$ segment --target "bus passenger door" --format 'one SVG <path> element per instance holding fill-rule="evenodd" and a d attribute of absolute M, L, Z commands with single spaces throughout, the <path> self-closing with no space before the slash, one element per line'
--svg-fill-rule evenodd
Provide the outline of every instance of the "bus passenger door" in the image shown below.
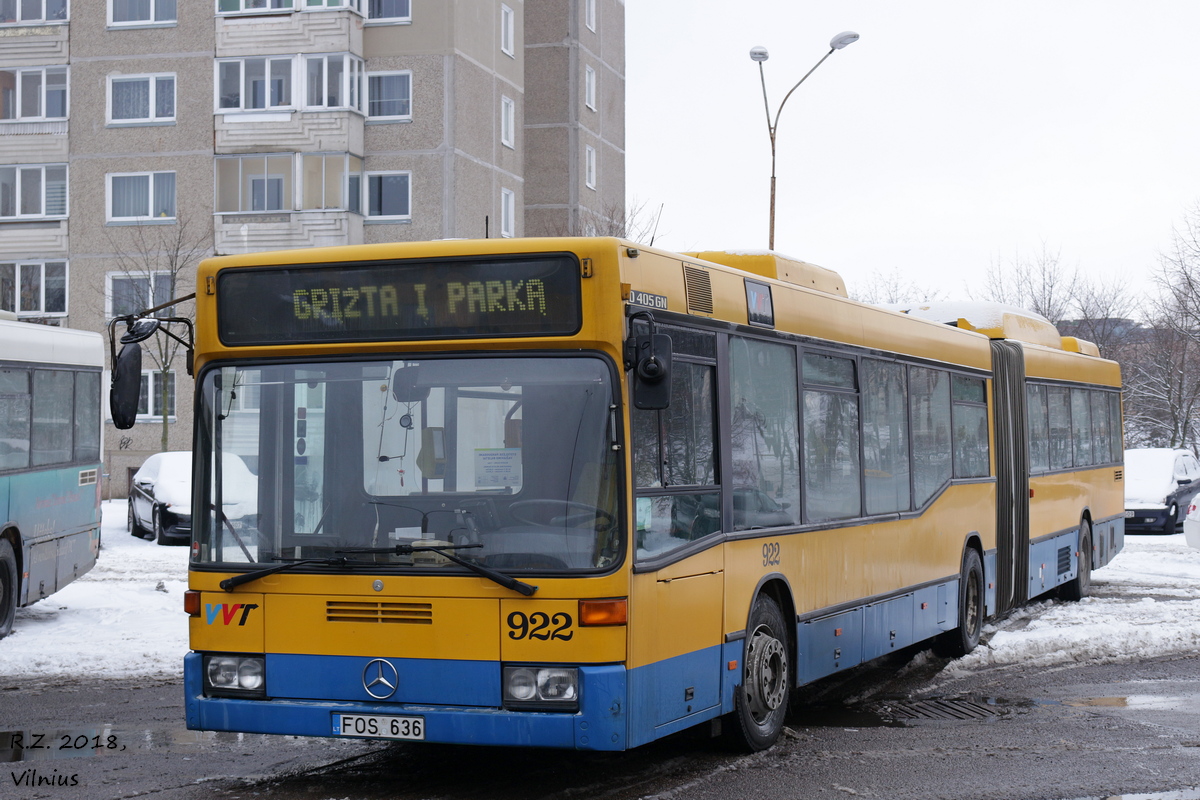
<path fill-rule="evenodd" d="M 992 384 L 997 485 L 997 544 L 994 603 L 989 603 L 988 613 L 995 614 L 1023 604 L 1028 600 L 1030 528 L 1029 504 L 1030 470 L 1027 437 L 1028 428 L 1025 377 L 1024 351 L 1019 343 L 1003 340 L 993 340 L 992 345 L 994 375 Z"/>
<path fill-rule="evenodd" d="M 630 603 L 631 631 L 629 690 L 630 745 L 640 744 L 683 729 L 716 715 L 711 711 L 720 705 L 721 685 L 723 582 L 722 549 L 717 546 L 656 573 L 636 574 Z"/>

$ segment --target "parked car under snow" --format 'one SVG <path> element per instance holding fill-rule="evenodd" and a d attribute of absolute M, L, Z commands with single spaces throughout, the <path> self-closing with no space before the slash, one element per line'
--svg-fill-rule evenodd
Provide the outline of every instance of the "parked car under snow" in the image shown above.
<path fill-rule="evenodd" d="M 1175 533 L 1194 498 L 1200 491 L 1200 462 L 1190 450 L 1176 448 L 1141 448 L 1124 450 L 1125 530 L 1131 533 Z"/>
<path fill-rule="evenodd" d="M 188 451 L 167 451 L 150 456 L 134 475 L 129 494 L 127 531 L 132 535 L 156 540 L 159 545 L 190 542 L 192 528 L 191 509 L 192 453 Z M 239 457 L 227 453 L 224 465 L 223 495 L 224 513 L 230 519 L 253 515 L 257 510 L 257 478 Z"/>

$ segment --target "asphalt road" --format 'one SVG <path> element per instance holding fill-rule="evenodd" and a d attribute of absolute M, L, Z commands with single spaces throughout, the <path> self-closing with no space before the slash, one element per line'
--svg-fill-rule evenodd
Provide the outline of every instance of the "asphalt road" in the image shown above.
<path fill-rule="evenodd" d="M 183 728 L 182 687 L 177 682 L 88 681 L 0 687 L 0 731 L 16 732 L 45 746 L 0 771 L 0 799 L 148 797 L 176 800 L 217 797 L 330 798 L 483 798 L 535 800 L 542 798 L 697 798 L 884 798 L 952 798 L 956 800 L 1067 800 L 1121 796 L 1197 800 L 1200 783 L 1200 656 L 1108 665 L 1078 664 L 1052 670 L 993 669 L 945 683 L 937 673 L 944 662 L 909 652 L 890 663 L 862 669 L 806 690 L 806 704 L 793 709 L 784 740 L 770 751 L 753 755 L 732 754 L 704 731 L 693 731 L 621 755 L 188 732 Z M 0 732 L 0 761 L 8 743 Z"/>

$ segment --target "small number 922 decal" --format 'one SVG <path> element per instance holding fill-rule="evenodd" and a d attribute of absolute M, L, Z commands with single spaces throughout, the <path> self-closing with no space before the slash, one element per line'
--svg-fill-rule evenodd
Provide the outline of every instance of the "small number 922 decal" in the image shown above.
<path fill-rule="evenodd" d="M 763 566 L 771 566 L 780 564 L 780 544 L 777 542 L 769 542 L 762 545 Z"/>
<path fill-rule="evenodd" d="M 568 613 L 560 612 L 549 615 L 543 612 L 537 612 L 527 615 L 522 612 L 517 611 L 509 614 L 507 620 L 509 637 L 514 640 L 531 639 L 546 641 L 551 640 L 570 641 L 573 637 L 573 617 Z"/>

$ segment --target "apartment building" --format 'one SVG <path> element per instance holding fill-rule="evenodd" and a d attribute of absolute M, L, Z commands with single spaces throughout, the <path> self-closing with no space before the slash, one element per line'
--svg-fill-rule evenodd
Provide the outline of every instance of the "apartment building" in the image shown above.
<path fill-rule="evenodd" d="M 408 240 L 584 234 L 611 230 L 624 204 L 624 3 L 614 0 L 0 0 L 0 308 L 37 322 L 98 330 L 114 315 L 159 305 L 192 292 L 196 262 L 210 254 Z M 105 432 L 106 497 L 124 497 L 130 474 L 150 452 L 191 448 L 191 383 L 179 348 L 149 346 L 145 355 L 140 421 L 132 430 Z M 186 302 L 158 312 L 187 316 Z"/>

